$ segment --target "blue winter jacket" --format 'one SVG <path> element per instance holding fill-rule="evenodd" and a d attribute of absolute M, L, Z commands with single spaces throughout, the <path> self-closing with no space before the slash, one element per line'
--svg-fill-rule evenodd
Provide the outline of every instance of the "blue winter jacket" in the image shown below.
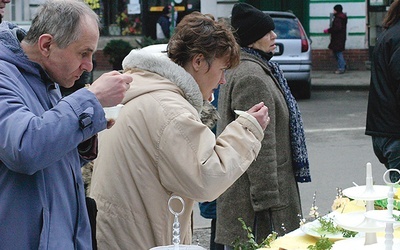
<path fill-rule="evenodd" d="M 91 231 L 85 201 L 84 187 L 80 167 L 85 163 L 76 146 L 107 127 L 103 109 L 94 95 L 86 89 L 82 89 L 62 99 L 58 85 L 53 82 L 39 64 L 30 61 L 24 53 L 18 40 L 11 29 L 15 26 L 4 21 L 0 26 L 0 217 L 0 250 L 11 249 L 91 249 Z"/>

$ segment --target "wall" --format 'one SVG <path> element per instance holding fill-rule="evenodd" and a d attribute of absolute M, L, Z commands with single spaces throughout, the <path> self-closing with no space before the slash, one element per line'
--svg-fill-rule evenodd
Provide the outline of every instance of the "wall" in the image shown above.
<path fill-rule="evenodd" d="M 219 18 L 226 18 L 230 17 L 232 8 L 235 3 L 239 2 L 238 0 L 234 1 L 235 0 L 201 0 L 201 12 L 203 13 L 207 13 L 212 14 L 214 17 Z"/>
<path fill-rule="evenodd" d="M 347 70 L 364 70 L 369 69 L 369 55 L 367 49 L 353 49 L 351 50 L 345 50 L 343 54 L 347 64 Z M 315 70 L 324 70 L 335 71 L 337 68 L 337 64 L 335 60 L 331 51 L 326 49 L 312 49 L 312 58 L 313 62 L 312 69 Z"/>
<path fill-rule="evenodd" d="M 348 16 L 348 38 L 346 44 L 345 58 L 347 59 L 349 65 L 349 69 L 363 69 L 369 58 L 366 20 L 367 22 L 367 0 L 309 0 L 309 19 L 304 20 L 306 27 L 309 23 L 309 35 L 312 40 L 313 60 L 313 69 L 317 70 L 322 69 L 330 69 L 334 62 L 327 47 L 329 43 L 329 35 L 323 33 L 323 30 L 329 26 L 329 17 L 333 10 L 333 6 L 338 3 L 342 5 L 344 10 Z M 11 5 L 15 4 L 16 13 L 14 17 L 20 24 L 27 25 L 27 20 L 32 13 L 34 8 L 44 0 L 19 0 L 7 5 L 5 20 L 10 20 L 11 10 Z M 201 11 L 204 13 L 210 13 L 217 17 L 229 17 L 233 5 L 240 1 L 230 0 L 201 0 Z M 109 66 L 107 60 L 103 64 L 102 47 L 111 39 L 115 39 L 118 37 L 101 37 L 98 46 L 99 51 L 96 53 L 100 68 Z M 137 37 L 126 37 L 123 39 L 127 39 L 134 44 Z M 20 18 L 21 12 L 25 12 L 30 9 L 31 14 L 24 14 L 25 18 Z"/>
<path fill-rule="evenodd" d="M 309 34 L 312 41 L 313 70 L 336 70 L 336 64 L 331 51 L 327 48 L 330 41 L 330 34 L 323 34 L 323 30 L 329 27 L 330 21 L 330 17 L 333 13 L 333 7 L 337 4 L 341 4 L 343 7 L 343 12 L 347 14 L 348 18 L 346 48 L 344 55 L 347 65 L 347 70 L 364 70 L 368 68 L 369 62 L 368 39 L 368 32 L 366 24 L 367 18 L 367 4 L 366 0 L 339 0 L 335 1 L 323 0 L 310 0 L 310 18 L 309 16 L 310 32 Z"/>
<path fill-rule="evenodd" d="M 368 48 L 366 19 L 367 9 L 366 0 L 354 0 L 326 1 L 310 0 L 310 37 L 313 41 L 312 46 L 313 49 L 326 49 L 329 43 L 330 38 L 330 34 L 324 34 L 323 30 L 329 27 L 330 19 L 330 14 L 333 13 L 333 7 L 337 4 L 341 4 L 343 7 L 343 12 L 347 14 L 348 18 L 346 49 L 364 49 Z"/>
<path fill-rule="evenodd" d="M 108 58 L 104 55 L 102 50 L 97 50 L 95 54 L 96 64 L 96 68 L 93 70 L 99 70 L 101 71 L 106 70 L 110 70 L 110 72 L 113 68 L 112 65 L 108 62 Z"/>

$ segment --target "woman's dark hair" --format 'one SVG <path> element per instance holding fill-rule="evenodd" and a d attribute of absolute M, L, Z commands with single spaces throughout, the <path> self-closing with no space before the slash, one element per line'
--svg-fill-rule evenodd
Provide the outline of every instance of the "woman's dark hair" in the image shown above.
<path fill-rule="evenodd" d="M 236 42 L 235 38 L 228 23 L 221 21 L 215 21 L 213 16 L 208 14 L 202 14 L 196 11 L 185 16 L 179 23 L 175 29 L 175 31 L 168 44 L 167 50 L 169 58 L 180 66 L 184 66 L 188 62 L 195 56 L 202 53 L 210 68 L 211 63 L 216 58 L 228 57 L 229 64 L 228 67 L 236 67 L 239 63 L 240 47 Z"/>
<path fill-rule="evenodd" d="M 387 29 L 393 25 L 399 20 L 400 16 L 400 4 L 399 0 L 395 0 L 390 6 L 390 7 L 383 21 L 382 25 L 384 29 Z"/>

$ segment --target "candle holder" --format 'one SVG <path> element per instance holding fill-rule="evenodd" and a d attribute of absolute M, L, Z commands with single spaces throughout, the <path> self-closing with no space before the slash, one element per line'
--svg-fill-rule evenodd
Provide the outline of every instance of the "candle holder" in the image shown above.
<path fill-rule="evenodd" d="M 389 169 L 384 173 L 383 178 L 385 183 L 390 187 L 389 191 L 387 195 L 388 200 L 387 209 L 385 210 L 370 211 L 365 214 L 366 217 L 374 220 L 386 223 L 385 234 L 385 250 L 392 250 L 394 242 L 393 241 L 394 225 L 398 226 L 400 225 L 400 221 L 396 221 L 393 215 L 394 189 L 394 185 L 398 184 L 400 181 L 394 182 L 387 180 L 387 176 L 394 171 L 400 173 L 400 171 L 396 169 Z"/>
<path fill-rule="evenodd" d="M 185 208 L 185 203 L 183 199 L 179 196 L 174 195 L 169 198 L 168 202 L 168 206 L 169 210 L 174 216 L 173 229 L 172 234 L 172 241 L 173 245 L 163 246 L 154 247 L 149 250 L 206 250 L 206 249 L 200 246 L 194 245 L 181 245 L 180 242 L 180 225 L 178 217 L 184 212 Z M 171 204 L 173 200 L 177 200 L 181 202 L 182 206 L 182 207 L 181 211 L 176 211 L 172 208 L 172 204 Z"/>
<path fill-rule="evenodd" d="M 334 244 L 332 250 L 357 249 L 382 249 L 385 245 L 385 250 L 392 250 L 394 245 L 397 247 L 394 249 L 400 249 L 400 244 L 393 241 L 393 234 L 394 228 L 400 226 L 400 222 L 396 222 L 393 216 L 393 209 L 394 185 L 400 182 L 393 183 L 386 180 L 386 177 L 390 171 L 400 171 L 398 170 L 387 170 L 383 176 L 386 186 L 373 185 L 372 172 L 370 163 L 367 163 L 366 167 L 366 186 L 358 186 L 343 190 L 343 194 L 350 198 L 357 200 L 364 200 L 366 203 L 366 211 L 344 214 L 337 214 L 335 218 L 336 223 L 343 228 L 349 230 L 366 233 L 364 242 L 360 239 L 351 239 L 339 241 Z M 374 210 L 374 201 L 378 200 L 388 198 L 388 210 Z M 376 232 L 385 232 L 385 241 L 384 245 L 376 239 Z"/>

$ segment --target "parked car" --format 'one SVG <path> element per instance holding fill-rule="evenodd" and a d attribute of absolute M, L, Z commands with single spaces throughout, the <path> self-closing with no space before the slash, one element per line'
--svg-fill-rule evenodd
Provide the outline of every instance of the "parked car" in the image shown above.
<path fill-rule="evenodd" d="M 275 25 L 275 30 L 273 31 L 277 34 L 276 45 L 277 45 L 275 53 L 271 60 L 278 63 L 283 71 L 294 96 L 299 99 L 309 99 L 311 96 L 311 71 L 312 67 L 311 46 L 311 41 L 306 34 L 302 25 L 297 17 L 292 12 L 274 11 L 263 11 L 270 15 L 274 21 Z M 155 50 L 158 51 L 161 49 L 166 48 L 166 44 L 159 44 L 146 47 L 149 51 Z"/>
<path fill-rule="evenodd" d="M 272 11 L 263 11 L 270 15 L 274 21 L 275 25 L 275 30 L 273 31 L 277 34 L 276 45 L 277 45 L 275 53 L 271 60 L 277 62 L 281 67 L 292 91 L 293 95 L 297 98 L 309 99 L 311 96 L 311 72 L 312 66 L 311 45 L 311 41 L 306 34 L 302 25 L 298 18 L 292 12 Z"/>

